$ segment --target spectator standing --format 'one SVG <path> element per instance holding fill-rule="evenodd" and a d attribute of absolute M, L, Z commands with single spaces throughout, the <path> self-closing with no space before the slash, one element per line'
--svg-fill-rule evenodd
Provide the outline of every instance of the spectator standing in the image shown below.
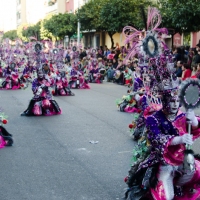
<path fill-rule="evenodd" d="M 107 73 L 107 82 L 113 81 L 113 77 L 115 72 L 113 69 L 113 65 L 112 60 L 109 60 L 108 63 L 108 69 L 106 75 Z"/>
<path fill-rule="evenodd" d="M 186 63 L 182 65 L 182 81 L 186 80 L 186 79 L 191 77 L 192 72 L 188 64 L 186 64 Z"/>
<path fill-rule="evenodd" d="M 199 48 L 196 56 L 195 59 L 195 64 L 196 64 L 200 63 L 200 50 Z"/>
<path fill-rule="evenodd" d="M 200 63 L 198 63 L 197 66 L 197 70 L 196 75 L 195 73 L 196 78 L 200 79 Z"/>
<path fill-rule="evenodd" d="M 107 46 L 105 46 L 104 51 L 104 57 L 106 57 L 107 58 L 110 53 L 111 53 L 109 49 L 108 50 Z"/>
<path fill-rule="evenodd" d="M 178 61 L 177 63 L 176 76 L 179 78 L 183 77 L 182 76 L 182 68 L 183 62 L 182 61 Z"/>
<path fill-rule="evenodd" d="M 191 77 L 195 77 L 195 76 L 197 72 L 197 65 L 194 65 L 192 68 L 192 72 Z"/>
<path fill-rule="evenodd" d="M 197 53 L 196 48 L 192 48 L 192 51 L 193 55 L 192 60 L 191 67 L 196 64 L 195 62 L 197 55 Z"/>
<path fill-rule="evenodd" d="M 70 57 L 70 53 L 71 52 L 67 51 L 65 57 L 65 61 L 69 63 L 70 63 L 71 59 Z"/>
<path fill-rule="evenodd" d="M 188 54 L 187 64 L 191 67 L 194 54 L 193 50 L 191 49 L 193 48 L 190 48 Z"/>
<path fill-rule="evenodd" d="M 177 64 L 177 62 L 182 60 L 181 57 L 181 48 L 179 47 L 175 49 L 174 54 L 174 60 Z"/>

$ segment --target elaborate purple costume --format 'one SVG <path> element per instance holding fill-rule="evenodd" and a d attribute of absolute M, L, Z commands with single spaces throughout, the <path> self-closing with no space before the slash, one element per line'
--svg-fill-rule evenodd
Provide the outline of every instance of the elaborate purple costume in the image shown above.
<path fill-rule="evenodd" d="M 3 89 L 11 89 L 15 90 L 16 89 L 20 89 L 20 83 L 19 76 L 17 70 L 18 69 L 11 69 L 9 65 L 5 70 L 5 81 L 3 81 L 2 86 Z"/>
<path fill-rule="evenodd" d="M 58 105 L 56 101 L 52 99 L 52 95 L 50 91 L 49 90 L 50 85 L 51 87 L 52 81 L 52 80 L 47 77 L 47 78 L 42 77 L 44 72 L 40 71 L 38 73 L 38 78 L 34 79 L 32 83 L 32 89 L 34 96 L 30 102 L 28 108 L 20 115 L 25 116 L 38 116 L 42 115 L 49 116 L 54 115 L 61 114 L 61 110 Z"/>
<path fill-rule="evenodd" d="M 125 194 L 125 199 L 132 200 L 148 199 L 161 200 L 197 200 L 200 196 L 200 156 L 194 154 L 190 148 L 194 140 L 200 136 L 200 120 L 194 113 L 195 104 L 200 103 L 196 99 L 184 113 L 179 112 L 180 103 L 179 92 L 179 81 L 175 74 L 174 64 L 172 60 L 172 56 L 166 46 L 161 40 L 161 33 L 166 33 L 166 29 L 159 29 L 158 27 L 161 22 L 161 16 L 156 8 L 149 8 L 148 13 L 147 30 L 150 26 L 152 30 L 147 31 L 144 38 L 140 40 L 138 36 L 141 32 L 132 27 L 125 27 L 124 32 L 127 38 L 127 42 L 133 42 L 132 50 L 128 53 L 128 58 L 138 53 L 140 59 L 145 63 L 149 63 L 149 69 L 151 69 L 150 82 L 144 86 L 147 99 L 148 107 L 144 110 L 143 114 L 145 118 L 146 130 L 143 138 L 134 149 L 133 157 L 134 162 L 128 176 L 124 179 L 129 188 L 128 188 Z M 198 87 L 196 92 L 199 100 L 200 83 L 197 83 Z M 127 29 L 132 30 L 132 34 L 127 34 Z M 194 81 L 189 84 L 194 88 Z M 190 94 L 188 98 L 193 99 Z M 186 98 L 185 95 L 182 99 Z"/>

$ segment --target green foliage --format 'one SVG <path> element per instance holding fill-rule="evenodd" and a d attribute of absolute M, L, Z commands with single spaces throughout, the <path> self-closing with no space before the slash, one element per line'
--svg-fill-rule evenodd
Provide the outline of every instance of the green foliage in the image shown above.
<path fill-rule="evenodd" d="M 183 40 L 183 44 L 186 46 L 190 46 L 191 36 L 191 34 L 189 33 L 184 33 L 183 37 L 184 35 Z"/>
<path fill-rule="evenodd" d="M 28 26 L 28 24 L 22 24 L 18 26 L 17 31 L 18 39 L 19 37 L 22 41 L 27 42 L 28 40 L 28 38 L 24 36 L 23 35 L 22 33 L 24 29 L 26 29 Z"/>
<path fill-rule="evenodd" d="M 11 30 L 6 32 L 3 34 L 3 39 L 8 38 L 13 41 L 14 40 L 19 37 L 17 35 L 17 30 Z"/>
<path fill-rule="evenodd" d="M 81 30 L 94 30 L 100 31 L 104 30 L 104 28 L 103 24 L 100 19 L 100 13 L 103 6 L 107 1 L 108 0 L 92 0 L 87 3 L 78 10 L 76 14 L 80 21 L 81 25 Z"/>
<path fill-rule="evenodd" d="M 42 39 L 40 37 L 40 28 L 41 22 L 38 22 L 37 24 L 26 27 L 24 27 L 24 29 L 22 31 L 22 35 L 27 38 L 32 37 L 38 38 L 36 39 L 38 40 Z"/>
<path fill-rule="evenodd" d="M 67 35 L 70 37 L 76 32 L 77 26 L 77 19 L 76 15 L 67 13 L 63 14 L 59 13 L 61 14 L 55 15 L 54 15 L 48 20 L 44 20 L 43 24 L 44 28 L 50 32 L 54 37 L 62 39 Z"/>
<path fill-rule="evenodd" d="M 141 29 L 145 28 L 145 25 L 143 21 L 142 15 L 141 8 L 144 8 L 144 10 L 147 10 L 147 7 L 152 4 L 150 0 L 111 0 L 113 1 L 107 0 L 93 0 L 86 3 L 82 8 L 81 7 L 77 13 L 78 18 L 80 19 L 81 25 L 81 29 L 84 30 L 91 30 L 95 29 L 97 31 L 107 31 L 111 39 L 112 45 L 113 47 L 114 43 L 112 36 L 117 32 L 121 32 L 124 26 L 128 25 L 132 25 L 136 27 Z"/>
<path fill-rule="evenodd" d="M 136 27 L 141 29 L 145 28 L 145 24 L 143 22 L 141 8 L 147 9 L 148 5 L 150 5 L 150 2 L 145 0 L 122 0 L 124 1 L 118 0 L 114 0 L 110 1 L 108 0 L 102 7 L 100 13 L 100 20 L 108 32 L 121 32 L 123 28 L 124 27 L 130 24 L 134 25 Z"/>
<path fill-rule="evenodd" d="M 51 32 L 49 32 L 46 28 L 45 30 L 44 23 L 45 21 L 50 19 L 52 16 L 53 15 L 47 15 L 45 19 L 41 21 L 40 31 L 40 35 L 41 39 L 45 40 L 49 39 L 53 41 L 55 41 L 55 38 Z"/>
<path fill-rule="evenodd" d="M 200 17 L 200 4 L 199 0 L 159 0 L 159 4 L 158 5 L 161 12 L 163 24 L 161 25 L 168 28 L 173 28 L 175 31 L 175 33 L 180 32 L 178 33 L 188 32 L 192 32 L 199 31 L 200 29 L 200 25 L 199 21 Z"/>

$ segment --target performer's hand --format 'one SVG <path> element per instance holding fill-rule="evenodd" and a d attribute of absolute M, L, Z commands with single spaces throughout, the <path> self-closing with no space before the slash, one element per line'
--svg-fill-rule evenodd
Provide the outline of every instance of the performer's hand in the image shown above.
<path fill-rule="evenodd" d="M 43 88 L 46 87 L 45 84 L 43 84 L 39 87 Z"/>
<path fill-rule="evenodd" d="M 46 73 L 45 78 L 45 79 L 49 79 L 49 77 Z"/>
<path fill-rule="evenodd" d="M 38 87 L 38 89 L 36 93 L 36 95 L 40 95 L 42 92 L 42 88 L 40 87 L 42 86 Z"/>
<path fill-rule="evenodd" d="M 196 116 L 195 115 L 194 110 L 190 109 L 188 109 L 186 113 L 186 119 L 189 121 L 191 121 L 192 126 L 196 126 L 194 127 L 198 126 L 198 121 Z"/>
<path fill-rule="evenodd" d="M 183 143 L 190 145 L 194 144 L 193 143 L 192 136 L 191 134 L 185 134 L 181 136 L 177 136 L 172 139 L 171 144 L 172 145 L 185 144 Z"/>
<path fill-rule="evenodd" d="M 134 97 L 137 102 L 140 100 L 140 95 L 138 94 L 136 94 L 135 97 Z"/>

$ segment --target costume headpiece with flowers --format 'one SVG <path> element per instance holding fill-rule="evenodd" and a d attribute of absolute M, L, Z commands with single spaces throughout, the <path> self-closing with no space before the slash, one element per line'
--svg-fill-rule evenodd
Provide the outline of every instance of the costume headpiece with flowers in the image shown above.
<path fill-rule="evenodd" d="M 131 48 L 126 57 L 127 60 L 133 57 L 137 54 L 139 60 L 138 65 L 142 68 L 148 65 L 148 70 L 150 78 L 146 83 L 144 83 L 146 91 L 147 96 L 150 97 L 150 101 L 158 97 L 158 96 L 162 98 L 164 96 L 171 97 L 177 95 L 179 82 L 175 75 L 175 71 L 174 64 L 172 60 L 172 55 L 163 40 L 163 36 L 167 34 L 168 32 L 166 28 L 159 28 L 161 21 L 161 16 L 157 8 L 152 8 L 148 7 L 147 31 L 141 31 L 134 28 L 135 27 L 128 26 L 123 29 L 123 32 L 126 39 L 125 44 L 131 44 Z"/>

